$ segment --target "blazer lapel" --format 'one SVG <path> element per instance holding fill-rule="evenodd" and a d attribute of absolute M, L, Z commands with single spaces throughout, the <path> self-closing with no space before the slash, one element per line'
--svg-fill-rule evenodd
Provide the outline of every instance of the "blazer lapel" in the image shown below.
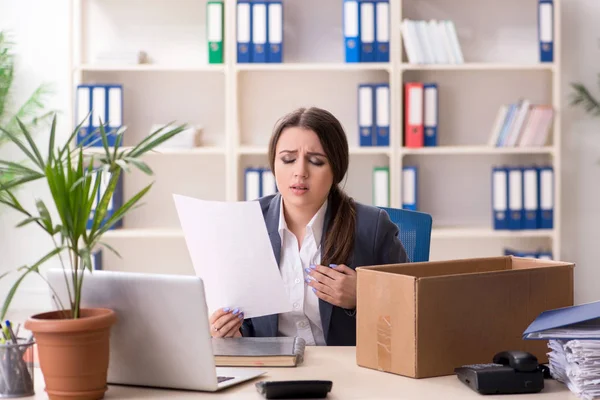
<path fill-rule="evenodd" d="M 279 267 L 281 250 L 281 239 L 278 230 L 281 198 L 280 194 L 276 194 L 270 201 L 268 210 L 266 214 L 265 222 L 277 264 Z M 269 317 L 271 336 L 278 336 L 278 314 L 270 315 Z"/>
<path fill-rule="evenodd" d="M 324 337 L 327 344 L 328 338 L 329 328 L 333 309 L 333 305 L 319 298 L 319 307 Z M 322 234 L 321 239 L 321 259 L 325 255 L 323 254 L 324 250 L 325 238 L 331 216 L 329 204 L 328 206 L 325 215 Z"/>

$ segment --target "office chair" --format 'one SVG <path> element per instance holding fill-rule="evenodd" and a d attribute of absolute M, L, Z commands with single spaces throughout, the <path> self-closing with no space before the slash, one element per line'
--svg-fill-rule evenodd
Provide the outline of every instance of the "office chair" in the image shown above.
<path fill-rule="evenodd" d="M 397 209 L 385 207 L 379 207 L 388 213 L 392 222 L 394 222 L 399 228 L 399 238 L 405 249 L 410 262 L 416 262 L 429 261 L 430 244 L 432 225 L 432 216 L 426 213 L 401 209 Z"/>

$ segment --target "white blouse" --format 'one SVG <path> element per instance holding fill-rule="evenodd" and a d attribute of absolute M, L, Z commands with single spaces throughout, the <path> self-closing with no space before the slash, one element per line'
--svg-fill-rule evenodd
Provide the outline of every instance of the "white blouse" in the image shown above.
<path fill-rule="evenodd" d="M 298 248 L 298 242 L 294 234 L 288 229 L 283 210 L 283 200 L 281 200 L 278 230 L 281 238 L 280 271 L 291 302 L 293 306 L 293 311 L 279 314 L 278 330 L 281 336 L 298 336 L 303 338 L 307 345 L 326 345 L 319 310 L 319 299 L 306 282 L 308 275 L 305 270 L 312 264 L 319 264 L 321 260 L 321 239 L 327 205 L 327 200 L 307 225 L 301 248 Z"/>

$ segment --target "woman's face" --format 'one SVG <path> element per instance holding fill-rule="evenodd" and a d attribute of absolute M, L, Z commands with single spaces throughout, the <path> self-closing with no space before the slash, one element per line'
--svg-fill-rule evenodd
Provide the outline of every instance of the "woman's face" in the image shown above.
<path fill-rule="evenodd" d="M 279 191 L 283 197 L 285 204 L 300 207 L 308 207 L 318 209 L 326 199 L 333 183 L 333 173 L 318 136 L 314 131 L 296 127 L 288 127 L 282 132 L 276 146 L 274 168 L 277 186 Z"/>

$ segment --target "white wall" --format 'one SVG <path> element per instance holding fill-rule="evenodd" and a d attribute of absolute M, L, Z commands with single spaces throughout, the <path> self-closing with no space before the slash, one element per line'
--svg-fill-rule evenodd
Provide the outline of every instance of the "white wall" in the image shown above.
<path fill-rule="evenodd" d="M 576 262 L 576 303 L 600 299 L 600 292 L 593 286 L 600 278 L 600 270 L 596 264 L 600 257 L 600 250 L 595 237 L 600 220 L 600 167 L 600 119 L 592 119 L 583 113 L 568 106 L 568 82 L 580 80 L 596 90 L 597 75 L 600 71 L 597 20 L 600 15 L 600 3 L 596 0 L 563 0 L 563 97 L 564 101 L 563 120 L 564 151 L 563 166 L 563 259 Z M 68 0 L 0 0 L 0 25 L 14 30 L 18 44 L 17 96 L 23 100 L 33 88 L 43 81 L 51 81 L 56 84 L 57 92 L 50 105 L 67 113 L 69 96 L 68 89 Z M 16 221 L 14 214 L 5 211 L 0 214 L 0 273 L 10 268 L 33 262 L 48 250 L 49 242 L 36 229 L 14 228 Z M 27 281 L 26 290 L 20 292 L 16 306 L 27 308 L 45 302 L 46 298 L 32 295 L 45 287 L 39 280 L 32 278 Z M 30 203 L 33 196 L 48 196 L 43 185 L 33 185 L 21 193 L 21 197 Z M 8 289 L 7 282 L 0 281 L 0 299 Z M 67 135 L 63 129 L 63 139 Z"/>
<path fill-rule="evenodd" d="M 568 106 L 569 83 L 573 81 L 581 81 L 599 97 L 598 76 L 600 72 L 600 31 L 598 27 L 598 17 L 600 17 L 600 3 L 596 0 L 563 1 L 563 94 L 565 108 L 563 120 L 563 203 L 563 259 L 576 262 L 575 277 L 575 299 L 577 303 L 600 300 L 600 291 L 597 286 L 600 279 L 600 269 L 598 263 L 600 259 L 600 247 L 597 243 L 600 223 L 600 151 L 600 118 L 593 119 L 581 111 Z M 564 3 L 569 3 L 566 8 Z"/>
<path fill-rule="evenodd" d="M 65 130 L 69 108 L 69 94 L 67 89 L 69 80 L 68 37 L 68 8 L 69 0 L 0 0 L 0 29 L 11 31 L 17 44 L 15 48 L 17 69 L 14 87 L 15 104 L 20 104 L 25 101 L 35 88 L 43 82 L 53 82 L 54 93 L 49 99 L 48 106 L 61 112 L 58 121 L 58 140 L 65 141 L 69 134 Z M 23 218 L 5 207 L 0 210 L 0 274 L 8 270 L 14 270 L 21 265 L 30 265 L 51 250 L 51 242 L 46 234 L 32 225 L 21 228 L 14 227 Z M 44 303 L 48 301 L 45 295 L 46 286 L 39 277 L 31 276 L 26 279 L 13 304 L 14 308 L 23 308 L 44 307 Z M 40 182 L 31 184 L 19 192 L 19 197 L 26 209 L 34 206 L 34 198 L 48 199 L 49 195 L 46 185 Z M 14 274 L 0 280 L 0 299 L 4 302 L 5 295 L 18 275 Z M 5 145 L 0 152 L 1 157 L 17 157 L 14 150 Z M 39 138 L 43 140 L 47 129 L 36 133 Z M 50 262 L 45 268 L 51 267 Z"/>

